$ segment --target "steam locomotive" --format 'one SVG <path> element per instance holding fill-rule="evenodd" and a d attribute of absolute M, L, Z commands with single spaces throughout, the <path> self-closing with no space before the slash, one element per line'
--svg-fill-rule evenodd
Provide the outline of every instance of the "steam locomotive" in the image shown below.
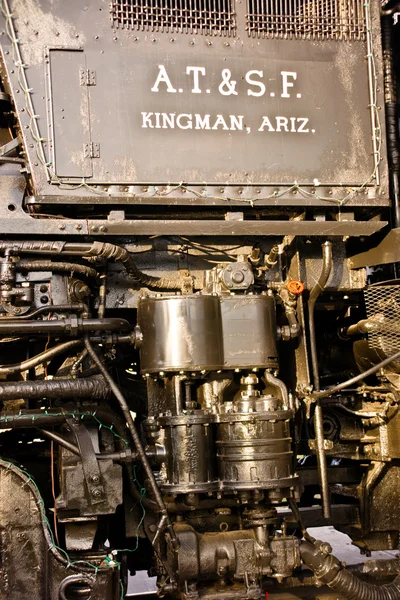
<path fill-rule="evenodd" d="M 0 0 L 0 403 L 0 598 L 119 600 L 126 596 L 128 576 L 143 570 L 157 577 L 158 596 L 186 600 L 230 600 L 299 597 L 397 600 L 400 596 L 399 560 L 368 561 L 348 568 L 333 555 L 328 539 L 314 540 L 308 528 L 328 524 L 347 534 L 364 555 L 399 548 L 400 516 L 400 285 L 400 157 L 397 96 L 399 2 L 385 0 Z"/>

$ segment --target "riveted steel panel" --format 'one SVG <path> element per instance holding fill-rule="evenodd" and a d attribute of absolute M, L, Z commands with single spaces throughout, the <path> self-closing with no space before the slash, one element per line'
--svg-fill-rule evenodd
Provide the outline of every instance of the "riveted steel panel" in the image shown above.
<path fill-rule="evenodd" d="M 197 11 L 183 21 L 177 12 L 164 18 L 154 9 L 154 28 L 149 13 L 143 26 L 135 22 L 135 14 L 111 19 L 108 1 L 96 0 L 85 5 L 76 0 L 66 3 L 47 0 L 10 0 L 15 26 L 22 41 L 20 49 L 36 115 L 36 133 L 26 111 L 26 94 L 18 95 L 19 81 L 13 54 L 13 41 L 6 33 L 2 38 L 3 56 L 31 162 L 37 198 L 67 202 L 107 202 L 125 198 L 139 203 L 143 192 L 147 202 L 168 203 L 178 197 L 180 202 L 224 204 L 227 199 L 257 198 L 263 204 L 292 204 L 323 205 L 332 200 L 360 206 L 388 205 L 387 178 L 384 145 L 384 120 L 382 94 L 379 14 L 375 3 L 366 3 L 372 26 L 367 28 L 360 13 L 352 30 L 345 19 L 338 31 L 331 23 L 328 35 L 314 34 L 307 39 L 307 26 L 297 38 L 293 31 L 272 36 L 249 30 L 246 4 L 238 0 L 224 3 L 224 19 L 214 21 L 212 14 Z M 46 97 L 46 69 L 42 68 L 47 48 L 64 47 L 57 52 L 57 67 L 51 58 L 51 87 L 57 79 L 57 92 Z M 37 132 L 45 140 L 39 144 L 51 166 L 37 163 Z M 81 71 L 95 73 L 95 85 L 81 85 Z M 70 47 L 82 48 L 82 64 L 74 66 Z M 97 145 L 99 152 L 84 152 L 87 144 Z M 57 132 L 46 141 L 48 125 Z M 170 189 L 161 186 L 183 184 L 187 188 Z M 56 158 L 52 162 L 52 143 Z"/>

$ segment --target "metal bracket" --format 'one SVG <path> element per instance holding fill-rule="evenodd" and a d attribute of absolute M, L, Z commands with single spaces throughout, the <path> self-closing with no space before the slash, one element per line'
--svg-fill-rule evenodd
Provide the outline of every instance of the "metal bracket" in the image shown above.
<path fill-rule="evenodd" d="M 332 440 L 324 439 L 324 449 L 327 450 L 332 450 L 334 445 Z M 311 450 L 316 450 L 317 446 L 316 444 L 316 440 L 312 439 L 308 441 L 308 445 Z"/>
<path fill-rule="evenodd" d="M 80 69 L 79 76 L 80 74 L 80 85 L 83 86 L 95 86 L 96 84 L 96 73 L 94 70 L 86 69 Z"/>
<path fill-rule="evenodd" d="M 100 470 L 91 438 L 88 430 L 82 423 L 71 418 L 65 420 L 75 436 L 80 452 L 84 478 L 89 496 L 89 500 L 92 505 L 102 503 L 105 499 L 105 491 L 102 483 Z"/>
<path fill-rule="evenodd" d="M 8 142 L 2 146 L 0 148 L 0 156 L 3 157 L 9 156 L 11 154 L 20 147 L 22 142 L 21 138 L 18 135 L 17 137 Z"/>
<path fill-rule="evenodd" d="M 99 158 L 100 156 L 100 144 L 98 143 L 91 142 L 89 143 L 84 143 L 83 145 L 84 153 L 84 157 L 87 158 Z"/>

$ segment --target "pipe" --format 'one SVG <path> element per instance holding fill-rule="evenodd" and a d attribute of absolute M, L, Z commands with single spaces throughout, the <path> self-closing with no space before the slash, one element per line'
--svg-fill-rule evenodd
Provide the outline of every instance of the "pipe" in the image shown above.
<path fill-rule="evenodd" d="M 103 377 L 96 376 L 91 378 L 73 379 L 60 379 L 29 381 L 3 382 L 0 385 L 0 400 L 31 399 L 41 399 L 45 398 L 50 399 L 81 398 L 95 398 L 101 400 L 105 400 L 109 398 L 110 394 L 110 390 L 104 386 Z"/>
<path fill-rule="evenodd" d="M 374 374 L 381 369 L 387 366 L 393 362 L 400 358 L 400 351 L 399 351 L 378 363 L 372 367 L 356 376 L 347 380 L 346 381 L 331 387 L 324 391 L 315 392 L 311 395 L 318 400 L 330 396 L 335 393 L 353 385 L 370 376 Z"/>
<path fill-rule="evenodd" d="M 82 344 L 82 340 L 73 340 L 58 345 L 45 351 L 40 354 L 19 363 L 0 366 L 0 375 L 7 375 L 22 372 L 33 368 L 52 359 L 56 356 L 65 352 Z"/>
<path fill-rule="evenodd" d="M 329 241 L 322 244 L 322 270 L 318 280 L 312 289 L 308 301 L 309 323 L 310 341 L 310 345 L 314 385 L 314 389 L 319 392 L 319 377 L 318 358 L 316 344 L 315 322 L 314 317 L 316 301 L 323 290 L 324 290 L 330 275 L 332 267 L 332 243 Z"/>
<path fill-rule="evenodd" d="M 90 331 L 114 331 L 124 329 L 126 330 L 131 328 L 129 322 L 123 319 L 117 318 L 89 319 L 83 319 L 79 317 L 67 317 L 67 318 L 55 320 L 37 321 L 4 322 L 0 321 L 0 335 L 49 334 L 63 334 L 76 335 Z"/>
<path fill-rule="evenodd" d="M 96 353 L 87 335 L 86 334 L 84 341 L 89 354 L 95 364 L 103 376 L 118 402 L 127 424 L 135 447 L 148 479 L 161 514 L 161 518 L 155 536 L 155 540 L 161 530 L 161 526 L 165 523 L 170 536 L 172 547 L 176 550 L 179 545 L 178 540 L 169 516 L 149 462 L 141 442 L 130 410 L 125 398 Z"/>
<path fill-rule="evenodd" d="M 290 405 L 288 391 L 286 386 L 283 381 L 279 379 L 266 370 L 264 373 L 264 378 L 266 382 L 274 388 L 278 390 L 278 394 L 281 398 L 283 403 L 283 407 L 287 410 L 291 408 Z"/>
<path fill-rule="evenodd" d="M 271 248 L 269 255 L 265 257 L 264 262 L 265 266 L 265 270 L 268 271 L 275 267 L 278 261 L 279 251 L 279 247 L 280 246 L 276 245 Z"/>
<path fill-rule="evenodd" d="M 332 267 L 332 243 L 328 241 L 322 244 L 322 270 L 319 278 L 312 290 L 308 301 L 309 323 L 311 357 L 313 373 L 314 389 L 318 392 L 320 388 L 318 360 L 316 342 L 315 321 L 314 317 L 316 301 L 326 285 L 330 275 Z M 319 476 L 324 518 L 331 519 L 331 513 L 327 467 L 325 451 L 325 446 L 323 426 L 323 417 L 322 408 L 319 402 L 317 402 L 314 414 L 314 425 Z"/>
<path fill-rule="evenodd" d="M 60 435 L 54 432 L 43 429 L 39 429 L 41 434 L 62 446 L 72 453 L 80 457 L 81 455 L 80 451 L 77 445 L 70 442 Z"/>
<path fill-rule="evenodd" d="M 17 321 L 31 319 L 44 313 L 65 312 L 79 312 L 77 313 L 87 312 L 88 308 L 86 304 L 82 303 L 72 303 L 70 304 L 50 305 L 41 307 L 35 310 L 30 313 L 26 313 L 22 315 L 17 316 L 13 316 L 9 314 L 0 317 L 0 323 L 4 321 Z"/>
<path fill-rule="evenodd" d="M 81 453 L 79 447 L 75 444 L 70 442 L 58 433 L 44 429 L 38 429 L 45 436 L 54 441 L 68 450 L 72 453 L 80 457 Z M 95 455 L 97 460 L 109 460 L 125 462 L 134 462 L 138 460 L 138 454 L 129 452 L 129 456 L 127 456 L 126 451 L 117 452 L 101 453 L 96 453 Z M 151 458 L 154 454 L 153 450 L 149 452 L 151 453 L 146 452 Z"/>
<path fill-rule="evenodd" d="M 392 583 L 386 585 L 375 585 L 362 580 L 348 570 L 343 567 L 341 562 L 331 554 L 331 547 L 327 544 L 321 542 L 311 543 L 308 541 L 303 541 L 300 546 L 300 553 L 303 561 L 317 576 L 318 580 L 343 596 L 349 600 L 400 600 L 400 578 L 398 575 Z"/>
<path fill-rule="evenodd" d="M 124 248 L 111 243 L 95 242 L 91 243 L 77 242 L 58 242 L 36 241 L 2 241 L 0 244 L 0 252 L 9 249 L 13 249 L 20 253 L 63 254 L 78 255 L 82 258 L 89 258 L 93 257 L 101 259 L 111 260 L 122 263 L 129 275 L 138 282 L 150 288 L 170 290 L 180 290 L 182 286 L 180 280 L 165 278 L 161 278 L 148 275 L 139 270 L 130 252 Z"/>
<path fill-rule="evenodd" d="M 27 261 L 23 260 L 15 263 L 15 271 L 30 271 L 34 272 L 49 271 L 61 273 L 82 275 L 86 277 L 94 279 L 98 281 L 99 279 L 99 275 L 95 269 L 89 266 L 66 262 L 53 262 L 49 260 L 41 260 Z"/>
<path fill-rule="evenodd" d="M 341 335 L 345 337 L 349 337 L 367 334 L 379 331 L 385 324 L 385 320 L 380 317 L 382 316 L 376 316 L 369 319 L 364 319 L 341 330 Z"/>

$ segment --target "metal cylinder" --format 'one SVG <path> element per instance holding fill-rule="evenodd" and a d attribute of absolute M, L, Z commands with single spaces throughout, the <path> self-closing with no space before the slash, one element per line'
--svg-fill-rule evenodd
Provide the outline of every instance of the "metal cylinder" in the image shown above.
<path fill-rule="evenodd" d="M 210 424 L 211 415 L 187 415 L 159 418 L 158 423 L 165 429 L 165 444 L 167 457 L 166 470 L 166 480 L 160 485 L 165 493 L 171 492 L 176 493 L 196 493 L 212 491 L 217 488 L 215 473 L 215 455 L 212 432 Z"/>
<path fill-rule="evenodd" d="M 276 336 L 277 332 L 275 310 L 275 298 L 265 295 L 245 295 L 241 296 L 220 296 L 223 334 L 224 369 L 247 368 L 251 369 L 255 367 L 266 369 L 276 369 L 278 365 L 278 356 Z"/>
<path fill-rule="evenodd" d="M 260 489 L 269 490 L 269 500 L 275 502 L 290 494 L 290 488 L 295 484 L 296 480 L 292 473 L 292 457 L 290 427 L 289 419 L 293 416 L 293 411 L 283 410 L 281 400 L 268 396 L 259 396 L 233 402 L 225 403 L 222 414 L 218 416 L 219 423 L 217 427 L 217 450 L 219 473 L 223 489 L 228 490 L 247 490 Z"/>
<path fill-rule="evenodd" d="M 141 299 L 138 308 L 138 324 L 143 336 L 143 341 L 141 347 L 141 371 L 150 373 L 164 371 L 189 371 L 214 370 L 222 368 L 223 362 L 222 331 L 219 298 L 215 296 L 199 295 L 190 296 L 156 297 L 146 297 Z"/>

